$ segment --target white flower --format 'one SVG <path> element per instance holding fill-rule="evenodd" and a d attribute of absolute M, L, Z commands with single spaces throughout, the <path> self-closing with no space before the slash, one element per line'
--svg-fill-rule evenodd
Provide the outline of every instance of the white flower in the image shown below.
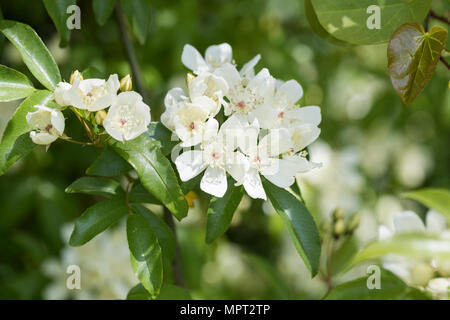
<path fill-rule="evenodd" d="M 206 71 L 212 72 L 226 64 L 232 64 L 232 47 L 227 43 L 223 43 L 218 45 L 213 45 L 207 48 L 205 54 L 205 58 L 192 46 L 188 44 L 184 46 L 181 59 L 184 65 L 195 73 L 199 74 Z M 259 54 L 245 64 L 241 70 L 240 73 L 243 78 L 251 78 L 254 74 L 254 67 L 260 59 L 260 55 Z"/>
<path fill-rule="evenodd" d="M 174 131 L 175 129 L 175 116 L 178 110 L 184 106 L 189 99 L 181 88 L 173 88 L 167 93 L 165 97 L 164 102 L 166 109 L 161 115 L 161 121 L 169 130 Z"/>
<path fill-rule="evenodd" d="M 216 102 L 217 108 L 212 110 L 210 115 L 215 116 L 220 110 L 221 105 L 225 105 L 227 104 L 223 97 L 227 95 L 229 89 L 227 83 L 224 78 L 220 77 L 208 72 L 203 72 L 188 83 L 189 92 L 189 96 L 191 100 L 204 96 L 208 97 Z"/>
<path fill-rule="evenodd" d="M 41 105 L 37 105 L 34 107 L 38 110 L 34 112 L 30 112 L 26 115 L 26 119 L 29 125 L 32 127 L 33 131 L 30 132 L 30 137 L 35 144 L 48 145 L 55 141 L 59 137 L 63 134 L 65 126 L 65 120 L 63 115 L 61 111 L 54 109 Z"/>
<path fill-rule="evenodd" d="M 103 122 L 103 125 L 108 134 L 109 134 L 115 139 L 119 141 L 125 141 L 134 139 L 146 131 L 151 119 L 150 110 L 149 106 L 144 103 L 141 96 L 137 93 L 133 91 L 121 92 L 117 97 L 108 111 L 106 118 Z"/>
<path fill-rule="evenodd" d="M 63 106 L 70 105 L 79 109 L 82 109 L 94 112 L 104 109 L 112 105 L 117 95 L 117 92 L 120 86 L 117 74 L 112 74 L 106 82 L 104 79 L 92 79 L 80 80 L 80 78 L 75 79 L 72 85 L 63 82 L 59 84 L 55 91 L 55 99 L 57 103 Z"/>
<path fill-rule="evenodd" d="M 231 176 L 236 179 L 244 174 L 246 169 L 242 154 L 234 151 L 236 145 L 233 144 L 234 139 L 227 137 L 228 132 L 233 132 L 233 119 L 230 119 L 223 123 L 219 131 L 219 124 L 214 118 L 210 118 L 205 125 L 202 141 L 201 150 L 190 150 L 184 152 L 174 161 L 182 181 L 190 180 L 202 172 L 206 169 L 205 173 L 201 180 L 200 187 L 203 191 L 218 197 L 222 197 L 225 193 L 227 189 L 227 183 L 226 172 L 230 173 Z"/>

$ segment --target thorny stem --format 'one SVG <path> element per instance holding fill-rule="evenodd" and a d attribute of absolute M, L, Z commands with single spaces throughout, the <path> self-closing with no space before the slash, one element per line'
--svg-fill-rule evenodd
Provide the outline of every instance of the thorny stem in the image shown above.
<path fill-rule="evenodd" d="M 119 1 L 117 1 L 115 10 L 116 12 L 116 18 L 119 26 L 121 37 L 122 42 L 125 49 L 128 60 L 130 64 L 134 82 L 136 83 L 137 91 L 143 96 L 143 100 L 148 103 L 148 94 L 144 84 L 143 78 L 140 69 L 139 63 L 137 59 L 133 44 L 132 44 L 124 17 L 124 14 L 121 5 Z"/>
<path fill-rule="evenodd" d="M 186 288 L 186 287 L 183 280 L 182 271 L 181 254 L 180 256 L 179 246 L 177 245 L 174 259 L 173 264 L 174 279 L 176 284 L 181 287 Z M 177 237 L 176 230 L 176 228 L 172 214 L 165 206 L 164 209 L 164 219 L 165 221 L 173 232 L 176 240 Z"/>

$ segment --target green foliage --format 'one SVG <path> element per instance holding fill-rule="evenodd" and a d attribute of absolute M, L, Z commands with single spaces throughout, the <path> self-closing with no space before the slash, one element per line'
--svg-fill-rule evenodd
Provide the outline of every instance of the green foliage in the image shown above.
<path fill-rule="evenodd" d="M 441 52 L 445 47 L 448 31 L 440 26 L 435 26 L 427 34 L 420 23 L 406 23 L 397 29 L 394 33 L 389 43 L 388 52 L 388 68 L 392 83 L 394 88 L 405 104 L 408 105 L 412 103 L 425 87 L 432 76 L 439 60 Z"/>
<path fill-rule="evenodd" d="M 48 89 L 52 91 L 61 80 L 60 73 L 54 59 L 40 38 L 32 28 L 25 24 L 13 21 L 1 20 L 0 23 L 0 30 L 16 48 L 21 55 L 24 62 L 36 79 Z"/>
<path fill-rule="evenodd" d="M 448 222 L 450 223 L 450 191 L 445 189 L 427 188 L 429 189 L 422 189 L 405 193 L 403 195 L 404 197 L 409 198 L 415 200 L 432 209 L 433 209 L 442 214 L 446 217 Z"/>
<path fill-rule="evenodd" d="M 228 180 L 228 190 L 222 198 L 213 197 L 210 201 L 209 208 L 207 214 L 206 237 L 206 242 L 211 243 L 223 234 L 228 228 L 231 222 L 233 216 L 244 194 L 244 190 L 243 186 L 235 186 L 233 181 L 230 177 Z"/>
<path fill-rule="evenodd" d="M 15 70 L 2 65 L 0 65 L 0 101 L 4 102 L 9 101 L 15 100 L 27 97 L 32 94 L 35 90 L 33 85 L 29 79 L 25 75 Z"/>
<path fill-rule="evenodd" d="M 127 215 L 129 210 L 127 206 L 123 194 L 110 199 L 96 204 L 86 210 L 76 221 L 74 229 L 71 235 L 69 243 L 73 246 L 80 246 L 86 243 L 99 234 L 117 222 L 123 217 Z"/>
<path fill-rule="evenodd" d="M 66 21 L 68 16 L 67 12 L 67 8 L 72 5 L 76 4 L 76 0 L 42 0 L 49 15 L 53 21 L 59 34 L 61 38 L 61 46 L 65 47 L 68 43 L 70 39 L 71 31 L 66 25 Z"/>
<path fill-rule="evenodd" d="M 117 195 L 120 184 L 116 181 L 111 179 L 98 177 L 81 177 L 68 186 L 65 191 L 67 193 L 81 193 L 97 195 L 108 197 L 108 198 L 112 196 Z"/>
<path fill-rule="evenodd" d="M 134 272 L 146 290 L 153 296 L 157 296 L 162 285 L 163 277 L 163 272 L 162 251 L 156 235 L 144 217 L 140 215 L 135 214 L 129 216 L 127 220 L 127 236 L 130 253 L 131 266 Z"/>
<path fill-rule="evenodd" d="M 144 0 L 120 0 L 124 12 L 131 26 L 134 33 L 141 44 L 145 43 L 149 29 L 151 20 L 150 1 Z"/>
<path fill-rule="evenodd" d="M 279 215 L 281 216 L 299 254 L 307 266 L 313 277 L 318 273 L 320 254 L 321 248 L 319 232 L 312 216 L 302 202 L 296 197 L 288 191 L 277 187 L 267 181 L 263 181 L 263 185 L 269 200 Z"/>
<path fill-rule="evenodd" d="M 4 174 L 9 167 L 18 160 L 30 152 L 35 147 L 34 143 L 30 143 L 28 135 L 24 136 L 24 135 L 31 130 L 25 118 L 27 113 L 35 111 L 34 106 L 38 104 L 42 104 L 45 105 L 52 98 L 52 93 L 45 90 L 38 90 L 25 100 L 21 104 L 17 109 L 12 118 L 9 122 L 3 134 L 0 144 L 0 174 Z"/>
<path fill-rule="evenodd" d="M 133 169 L 126 161 L 110 148 L 106 147 L 99 156 L 86 171 L 86 174 L 90 175 L 94 175 L 106 177 L 113 177 L 121 175 L 128 172 Z"/>
<path fill-rule="evenodd" d="M 93 0 L 92 5 L 96 20 L 98 24 L 103 25 L 105 24 L 112 13 L 114 9 L 115 5 L 115 0 Z"/>
<path fill-rule="evenodd" d="M 356 240 L 353 236 L 349 236 L 342 240 L 337 249 L 333 253 L 331 257 L 330 264 L 330 268 L 331 274 L 335 275 L 341 273 L 339 272 L 345 271 L 347 267 L 354 257 L 358 252 L 359 248 Z"/>
<path fill-rule="evenodd" d="M 414 0 L 410 1 L 398 0 L 392 0 L 388 1 L 380 0 L 350 0 L 344 1 L 324 0 L 312 1 L 312 5 L 323 28 L 335 38 L 354 44 L 361 45 L 381 43 L 389 41 L 392 34 L 399 26 L 407 22 L 415 21 L 420 22 L 424 19 L 430 8 L 431 0 Z M 371 14 L 367 12 L 367 8 L 373 5 L 377 5 L 380 9 L 381 24 L 380 29 L 369 29 L 367 26 L 367 20 Z"/>
<path fill-rule="evenodd" d="M 157 296 L 155 300 L 188 300 L 192 299 L 188 291 L 181 287 L 171 284 L 163 284 L 160 291 L 159 295 Z M 143 284 L 138 284 L 130 290 L 127 296 L 127 300 L 153 300 L 153 297 L 149 293 L 142 285 Z"/>

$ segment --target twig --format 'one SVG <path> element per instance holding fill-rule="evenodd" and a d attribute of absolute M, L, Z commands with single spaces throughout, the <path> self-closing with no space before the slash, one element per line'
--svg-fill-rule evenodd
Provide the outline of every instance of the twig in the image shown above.
<path fill-rule="evenodd" d="M 439 20 L 449 25 L 450 25 L 450 19 L 444 16 L 437 15 L 434 11 L 430 10 L 429 15 L 435 19 Z"/>
<path fill-rule="evenodd" d="M 143 100 L 148 103 L 148 94 L 144 84 L 143 78 L 141 73 L 140 68 L 132 42 L 129 35 L 126 23 L 124 18 L 124 14 L 119 0 L 118 2 L 117 0 L 115 9 L 116 13 L 116 18 L 119 26 L 121 37 L 122 43 L 125 49 L 128 60 L 129 61 L 133 77 L 133 79 L 136 84 L 137 91 L 143 96 Z"/>
<path fill-rule="evenodd" d="M 174 279 L 176 284 L 181 287 L 186 288 L 186 287 L 183 280 L 181 258 L 179 248 L 177 244 L 173 265 Z M 164 209 L 164 219 L 174 234 L 175 238 L 176 239 L 177 239 L 176 228 L 172 214 L 165 206 Z"/>
<path fill-rule="evenodd" d="M 450 70 L 450 64 L 446 61 L 444 57 L 441 56 L 440 59 L 441 61 L 447 68 L 448 69 Z"/>

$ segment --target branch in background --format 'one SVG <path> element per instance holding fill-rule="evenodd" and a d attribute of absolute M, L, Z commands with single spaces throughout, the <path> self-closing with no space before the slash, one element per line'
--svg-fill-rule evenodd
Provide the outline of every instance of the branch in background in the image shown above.
<path fill-rule="evenodd" d="M 117 0 L 115 9 L 116 13 L 116 18 L 119 26 L 121 37 L 122 42 L 125 49 L 126 53 L 131 69 L 134 82 L 136 85 L 137 91 L 142 95 L 144 102 L 148 103 L 149 96 L 144 84 L 144 83 L 140 67 L 137 59 L 135 50 L 129 35 L 127 26 L 125 20 L 123 11 L 119 0 L 118 2 Z"/>
<path fill-rule="evenodd" d="M 173 232 L 177 243 L 173 265 L 174 278 L 176 285 L 180 286 L 181 287 L 186 288 L 186 287 L 183 280 L 181 258 L 179 249 L 178 244 L 176 230 L 173 217 L 170 211 L 165 207 L 164 208 L 164 220 Z"/>
<path fill-rule="evenodd" d="M 447 68 L 448 69 L 450 70 L 450 64 L 446 61 L 444 57 L 442 57 L 441 55 L 440 60 Z"/>
<path fill-rule="evenodd" d="M 450 25 L 450 19 L 444 16 L 437 15 L 434 11 L 430 10 L 429 15 L 433 18 L 445 23 L 449 25 Z"/>

